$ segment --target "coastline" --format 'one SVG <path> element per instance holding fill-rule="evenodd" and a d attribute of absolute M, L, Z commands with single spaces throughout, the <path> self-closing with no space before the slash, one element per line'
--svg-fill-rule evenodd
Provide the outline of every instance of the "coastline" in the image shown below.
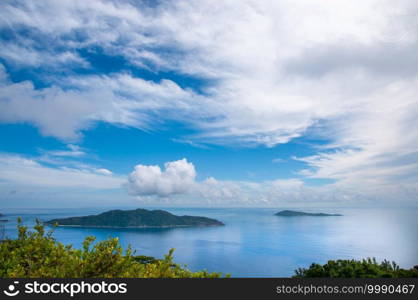
<path fill-rule="evenodd" d="M 117 229 L 136 229 L 157 228 L 169 228 L 190 227 L 208 227 L 225 226 L 225 224 L 214 224 L 212 225 L 176 225 L 150 226 L 146 225 L 138 226 L 124 226 L 126 227 L 118 226 L 94 226 L 74 225 L 57 225 L 57 227 L 64 227 L 85 228 L 96 228 Z M 54 226 L 54 224 L 48 223 L 43 223 L 49 226 Z"/>

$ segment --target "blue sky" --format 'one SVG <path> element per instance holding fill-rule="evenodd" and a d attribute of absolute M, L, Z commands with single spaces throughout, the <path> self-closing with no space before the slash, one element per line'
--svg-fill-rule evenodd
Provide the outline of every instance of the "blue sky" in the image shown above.
<path fill-rule="evenodd" d="M 5 1 L 1 3 L 0 44 L 0 207 L 42 207 L 168 205 L 207 206 L 262 206 L 415 205 L 418 192 L 418 138 L 417 123 L 418 107 L 417 74 L 412 62 L 417 61 L 418 39 L 410 11 L 418 11 L 418 6 L 412 1 L 367 1 L 355 6 L 349 1 L 334 3 L 320 1 L 314 5 L 308 1 L 229 1 L 215 5 L 209 1 L 161 1 L 151 4 L 146 1 Z"/>

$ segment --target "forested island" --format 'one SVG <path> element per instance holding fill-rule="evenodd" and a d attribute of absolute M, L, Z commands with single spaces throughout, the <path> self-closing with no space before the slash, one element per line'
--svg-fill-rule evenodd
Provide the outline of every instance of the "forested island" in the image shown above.
<path fill-rule="evenodd" d="M 83 216 L 49 220 L 44 223 L 49 224 L 56 224 L 60 226 L 87 227 L 120 228 L 135 228 L 158 227 L 178 227 L 201 226 L 221 226 L 225 224 L 217 220 L 205 217 L 195 216 L 177 216 L 163 210 L 156 210 L 136 209 L 134 210 L 112 210 L 96 215 Z"/>
<path fill-rule="evenodd" d="M 315 216 L 319 217 L 332 216 L 343 216 L 340 214 L 336 214 L 318 213 L 310 213 L 297 211 L 287 210 L 283 210 L 275 214 L 277 216 L 291 217 L 298 216 Z"/>

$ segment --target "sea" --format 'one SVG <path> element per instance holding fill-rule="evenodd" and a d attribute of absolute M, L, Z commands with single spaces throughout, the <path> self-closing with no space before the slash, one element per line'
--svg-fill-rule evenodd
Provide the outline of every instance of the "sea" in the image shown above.
<path fill-rule="evenodd" d="M 55 228 L 53 236 L 60 242 L 80 248 L 84 239 L 92 235 L 101 240 L 111 237 L 118 237 L 124 249 L 130 245 L 137 255 L 144 255 L 162 258 L 170 249 L 174 248 L 174 261 L 194 271 L 201 270 L 215 271 L 229 274 L 233 277 L 288 277 L 294 275 L 295 269 L 308 267 L 314 262 L 323 264 L 329 260 L 375 258 L 379 261 L 386 259 L 398 263 L 401 267 L 408 268 L 418 264 L 418 208 L 403 209 L 397 208 L 378 209 L 374 208 L 344 208 L 294 209 L 300 211 L 313 212 L 340 213 L 344 216 L 320 217 L 281 217 L 273 215 L 281 208 L 188 208 L 158 207 L 177 215 L 205 216 L 222 221 L 226 226 L 208 227 L 161 228 L 124 229 L 94 228 L 73 228 L 63 227 Z M 3 218 L 10 221 L 0 223 L 7 237 L 12 238 L 17 236 L 16 221 L 19 216 L 25 225 L 32 226 L 37 218 L 43 221 L 58 218 L 95 214 L 109 210 L 108 208 L 48 209 L 31 208 L 19 209 L 2 209 Z"/>

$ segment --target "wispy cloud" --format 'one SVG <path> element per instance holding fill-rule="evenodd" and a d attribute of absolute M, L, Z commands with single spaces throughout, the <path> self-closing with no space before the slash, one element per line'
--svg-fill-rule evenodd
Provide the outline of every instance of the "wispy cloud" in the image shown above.
<path fill-rule="evenodd" d="M 61 188 L 71 187 L 76 188 L 99 189 L 116 189 L 121 187 L 125 180 L 124 176 L 108 176 L 112 175 L 110 171 L 102 169 L 90 168 L 79 169 L 64 166 L 58 167 L 49 167 L 35 160 L 16 155 L 0 154 L 0 180 L 7 183 L 20 186 L 50 187 Z"/>
<path fill-rule="evenodd" d="M 274 146 L 308 134 L 330 142 L 314 156 L 298 158 L 311 167 L 301 173 L 309 177 L 334 179 L 339 182 L 334 188 L 368 192 L 369 197 L 387 197 L 388 191 L 403 189 L 413 192 L 417 187 L 418 170 L 417 165 L 418 131 L 413 129 L 418 127 L 418 73 L 415 67 L 418 57 L 418 36 L 416 28 L 417 1 L 366 0 L 355 4 L 351 1 L 229 1 L 214 5 L 212 1 L 167 1 L 150 8 L 142 2 L 120 1 L 34 1 L 1 2 L 2 17 L 0 27 L 15 37 L 6 41 L 0 55 L 15 68 L 27 65 L 38 66 L 40 61 L 72 70 L 74 64 L 85 63 L 73 50 L 99 47 L 107 55 L 119 55 L 132 65 L 156 72 L 166 71 L 203 79 L 206 83 L 201 92 L 181 86 L 173 79 L 145 80 L 128 73 L 68 76 L 64 79 L 57 73 L 46 88 L 35 88 L 31 81 L 13 82 L 3 67 L 0 71 L 1 86 L 0 99 L 0 122 L 26 122 L 36 125 L 42 134 L 74 142 L 98 120 L 148 130 L 157 130 L 161 120 L 175 120 L 193 128 L 197 134 L 179 139 L 215 144 L 247 146 Z"/>
<path fill-rule="evenodd" d="M 82 150 L 81 146 L 70 144 L 67 145 L 68 150 L 59 150 L 49 151 L 45 153 L 48 155 L 54 156 L 69 157 L 81 157 L 86 155 L 86 152 Z"/>

